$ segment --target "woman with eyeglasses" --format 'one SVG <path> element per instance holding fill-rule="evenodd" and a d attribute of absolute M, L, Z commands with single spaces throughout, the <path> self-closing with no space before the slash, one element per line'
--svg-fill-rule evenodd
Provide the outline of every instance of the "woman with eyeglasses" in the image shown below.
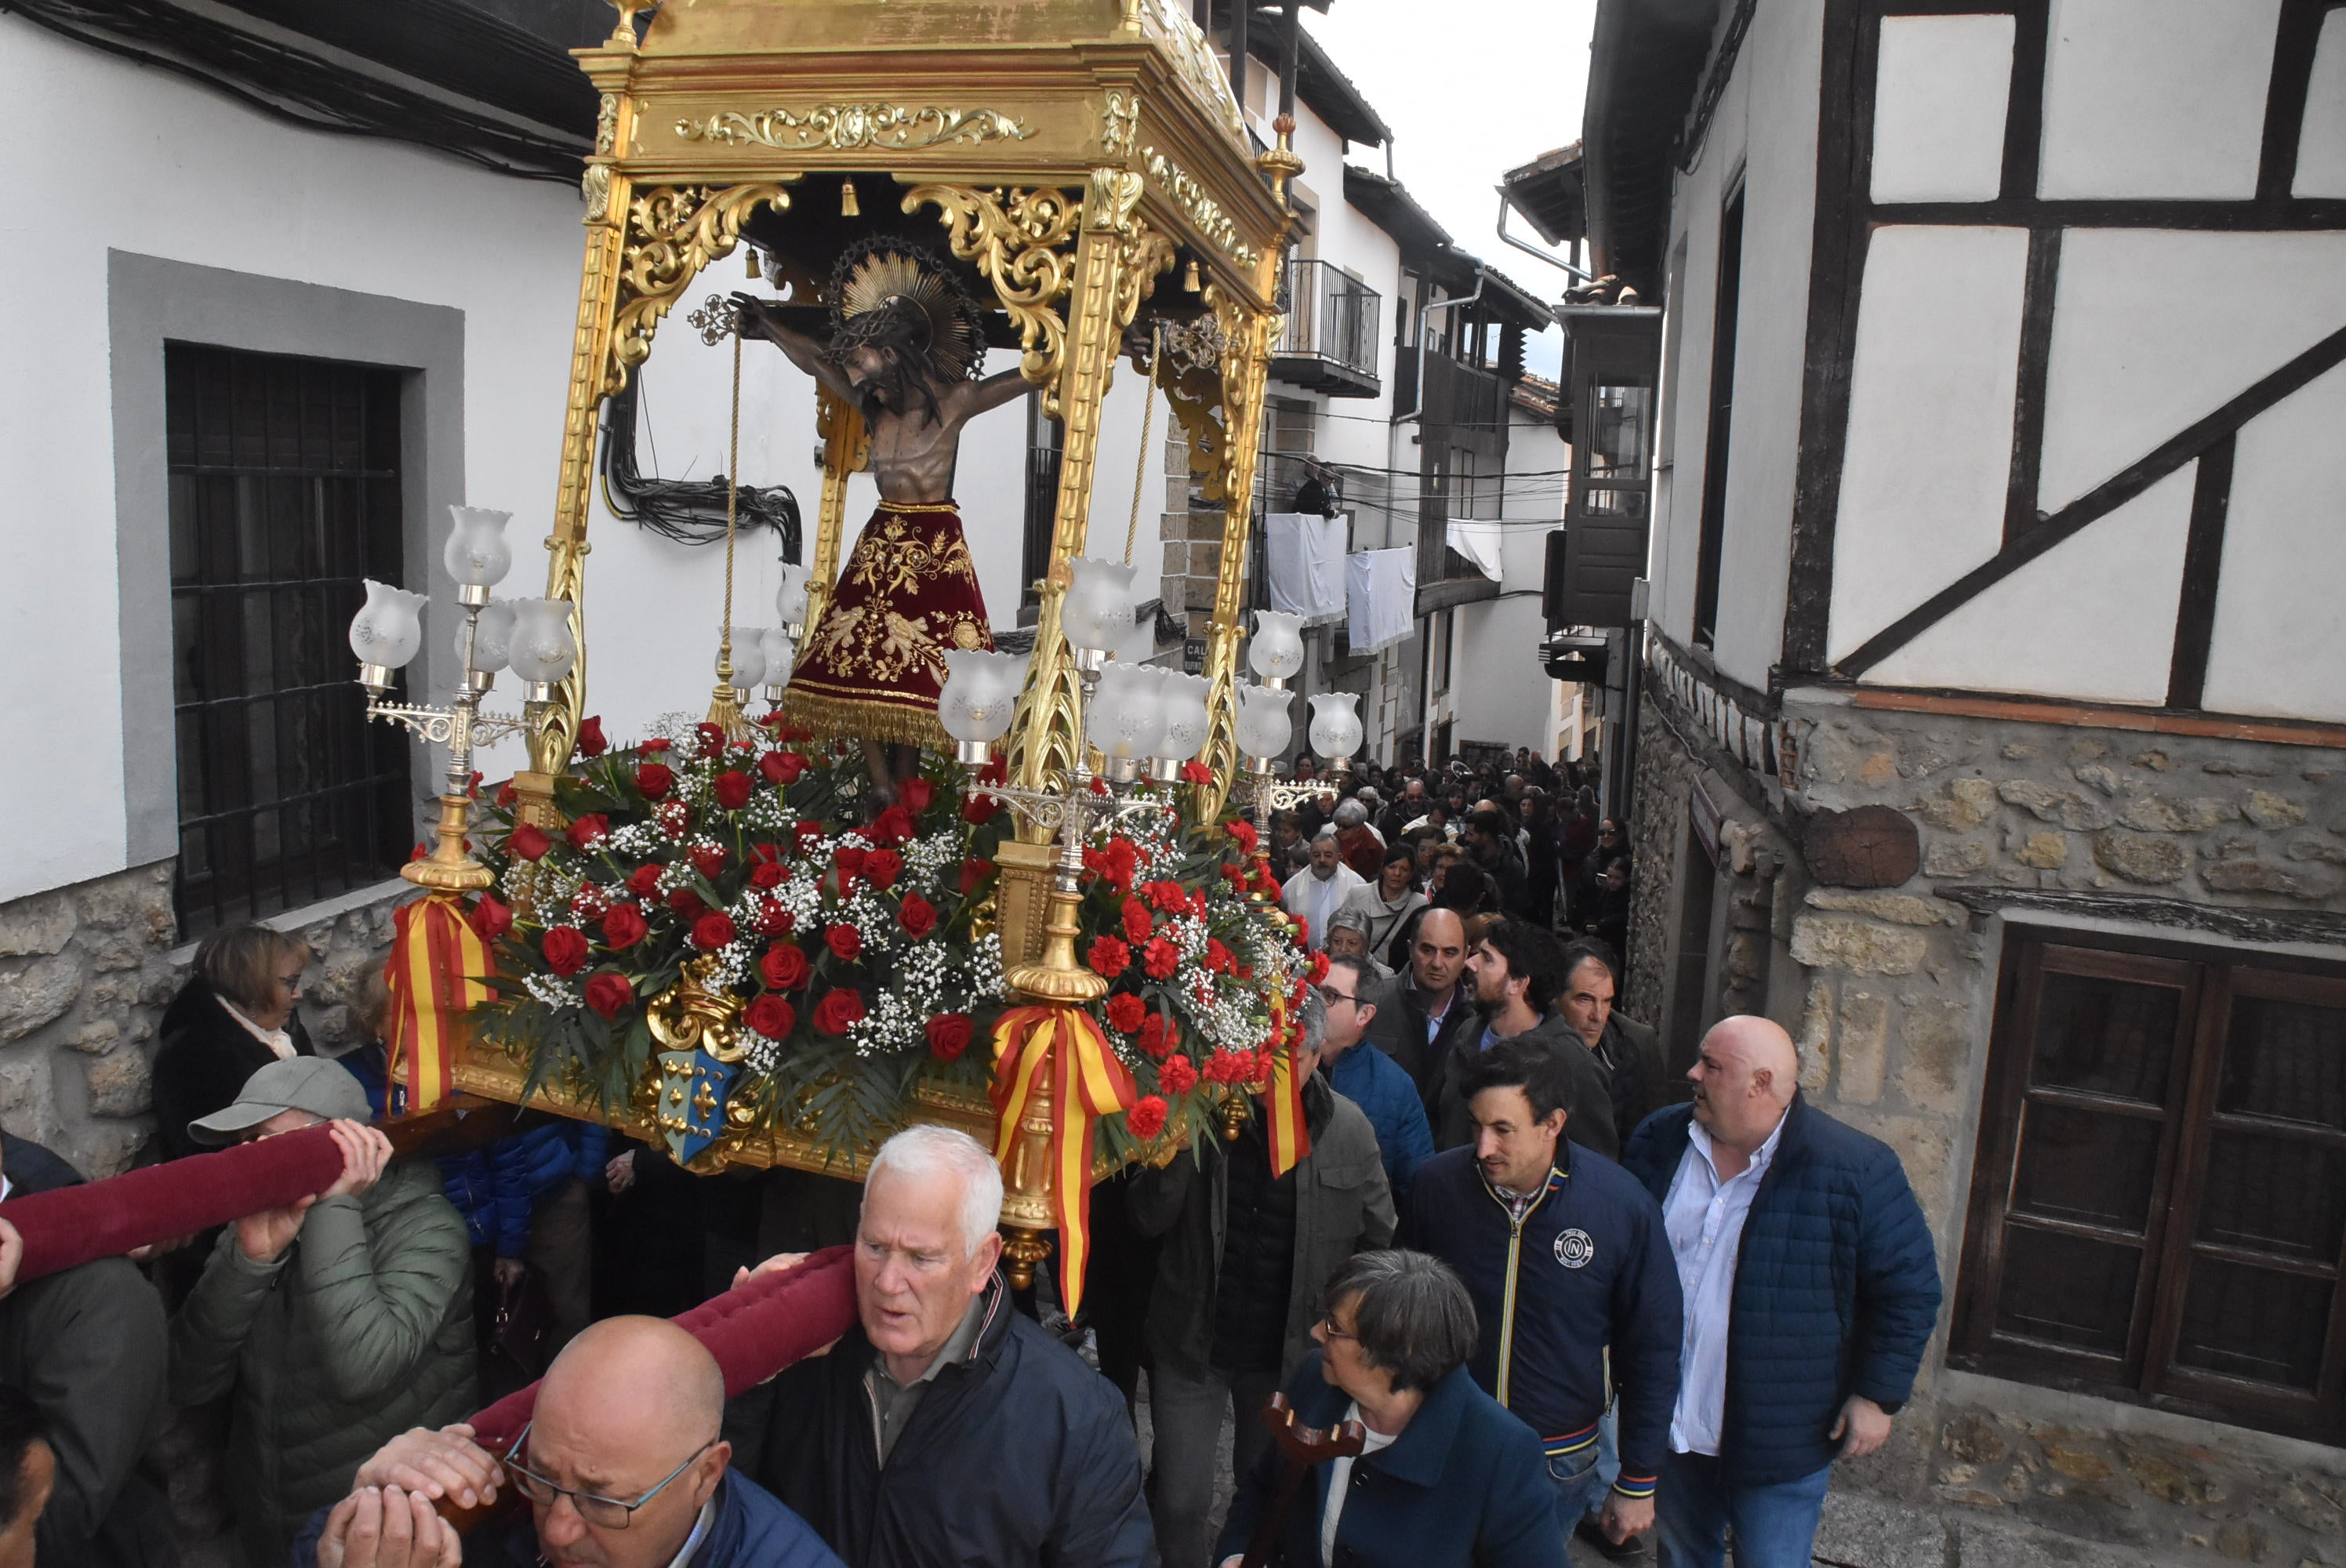
<path fill-rule="evenodd" d="M 1566 1568 L 1564 1536 L 1539 1438 L 1476 1384 L 1465 1368 L 1477 1339 L 1477 1320 L 1465 1287 L 1446 1265 L 1427 1254 L 1394 1249 L 1357 1254 L 1329 1281 L 1325 1313 L 1311 1333 L 1321 1349 L 1302 1360 L 1285 1390 L 1297 1426 L 1331 1434 L 1348 1420 L 1362 1423 L 1366 1441 L 1358 1456 L 1323 1461 L 1295 1488 L 1268 1562 L 1299 1568 Z M 1240 1481 L 1213 1560 L 1223 1568 L 1236 1568 L 1270 1498 L 1280 1491 L 1282 1454 L 1276 1444 Z"/>
<path fill-rule="evenodd" d="M 304 940 L 259 923 L 217 931 L 197 946 L 193 972 L 164 1012 L 152 1075 L 153 1105 L 164 1155 L 174 1159 L 200 1150 L 188 1135 L 189 1124 L 229 1106 L 254 1071 L 272 1061 L 316 1054 L 296 1012 L 304 972 L 315 957 Z"/>

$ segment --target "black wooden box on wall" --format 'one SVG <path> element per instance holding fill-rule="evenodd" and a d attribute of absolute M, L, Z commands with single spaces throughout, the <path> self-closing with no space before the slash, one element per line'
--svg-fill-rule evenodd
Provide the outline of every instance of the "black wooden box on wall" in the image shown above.
<path fill-rule="evenodd" d="M 1596 627 L 1626 626 L 1632 623 L 1632 584 L 1646 574 L 1655 438 L 1658 410 L 1658 385 L 1662 311 L 1651 306 L 1565 305 L 1556 311 L 1566 331 L 1565 370 L 1566 399 L 1574 434 L 1564 547 L 1558 577 L 1549 585 L 1551 624 Z"/>

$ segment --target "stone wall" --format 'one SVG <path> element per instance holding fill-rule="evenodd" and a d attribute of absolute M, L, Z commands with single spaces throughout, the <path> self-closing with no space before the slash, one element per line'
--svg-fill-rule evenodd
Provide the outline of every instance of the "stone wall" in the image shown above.
<path fill-rule="evenodd" d="M 1678 905 L 1673 892 L 1681 871 L 1678 859 L 1686 840 L 1688 797 L 1699 765 L 1662 719 L 1650 696 L 1640 703 L 1628 824 L 1632 858 L 1632 896 L 1622 1009 L 1634 1018 L 1657 1023 L 1665 1016 L 1675 965 L 1672 912 Z M 1710 867 L 1687 868 L 1708 876 Z"/>
<path fill-rule="evenodd" d="M 172 904 L 172 861 L 164 861 L 0 904 L 0 1126 L 50 1147 L 92 1176 L 116 1174 L 130 1166 L 151 1135 L 150 1069 L 158 1019 L 189 972 L 193 945 L 178 946 Z M 408 889 L 401 883 L 336 901 L 269 922 L 303 935 L 319 957 L 305 974 L 303 1022 L 321 1051 L 336 1053 L 356 1044 L 349 1014 L 368 962 L 379 961 L 391 937 L 391 913 Z"/>

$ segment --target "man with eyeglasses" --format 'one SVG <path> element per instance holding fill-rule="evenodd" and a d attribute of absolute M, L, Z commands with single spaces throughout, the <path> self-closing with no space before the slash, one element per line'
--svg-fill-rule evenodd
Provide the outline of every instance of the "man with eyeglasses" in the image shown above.
<path fill-rule="evenodd" d="M 311 1526 L 318 1568 L 456 1568 L 459 1563 L 580 1568 L 842 1568 L 838 1559 L 802 1519 L 729 1465 L 732 1446 L 720 1437 L 725 1401 L 722 1375 L 711 1354 L 687 1331 L 659 1319 L 627 1317 L 606 1319 L 583 1331 L 556 1359 L 541 1384 L 531 1420 L 502 1464 L 473 1442 L 469 1426 L 409 1431 L 382 1449 L 360 1469 L 352 1493 Z M 491 1521 L 464 1543 L 435 1511 L 442 1501 L 466 1509 L 491 1501 L 509 1482 L 529 1512 Z M 308 1563 L 307 1540 L 294 1560 Z"/>
<path fill-rule="evenodd" d="M 1416 1166 L 1433 1153 L 1430 1130 L 1413 1082 L 1392 1059 L 1375 1048 L 1357 1050 L 1379 1010 L 1368 959 L 1349 953 L 1331 955 L 1326 978 L 1316 988 L 1326 1012 L 1326 1031 L 1320 1058 L 1331 1086 L 1363 1110 L 1372 1127 L 1395 1208 L 1404 1206 Z"/>

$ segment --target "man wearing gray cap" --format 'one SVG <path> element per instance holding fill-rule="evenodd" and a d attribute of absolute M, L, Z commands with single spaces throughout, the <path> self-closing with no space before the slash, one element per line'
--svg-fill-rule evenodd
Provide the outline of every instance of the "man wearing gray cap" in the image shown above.
<path fill-rule="evenodd" d="M 227 1108 L 189 1124 L 189 1137 L 200 1144 L 247 1142 L 326 1124 L 343 1155 L 343 1174 L 320 1196 L 244 1217 L 227 1228 L 170 1329 L 170 1397 L 179 1404 L 198 1404 L 234 1392 L 227 1476 L 248 1561 L 282 1563 L 303 1519 L 343 1496 L 360 1463 L 397 1432 L 461 1420 L 475 1402 L 468 1236 L 463 1220 L 443 1193 L 436 1167 L 424 1159 L 393 1164 L 388 1138 L 365 1124 L 369 1107 L 357 1080 L 332 1060 L 300 1055 L 259 1067 Z"/>

